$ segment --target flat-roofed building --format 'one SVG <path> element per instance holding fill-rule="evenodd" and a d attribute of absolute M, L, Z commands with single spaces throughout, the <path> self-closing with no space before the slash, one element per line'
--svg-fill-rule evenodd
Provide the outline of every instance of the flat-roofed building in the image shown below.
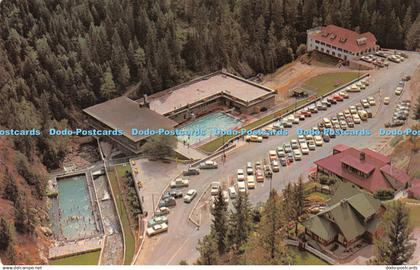
<path fill-rule="evenodd" d="M 372 53 L 377 51 L 379 47 L 376 43 L 376 38 L 372 33 L 368 32 L 360 34 L 354 31 L 333 25 L 327 25 L 329 26 L 313 28 L 307 31 L 307 51 L 318 51 L 343 60 L 350 60 L 359 57 L 363 55 Z"/>
<path fill-rule="evenodd" d="M 132 129 L 146 130 L 147 129 L 156 130 L 161 128 L 170 130 L 174 128 L 178 123 L 150 109 L 127 97 L 123 96 L 92 106 L 83 110 L 83 111 L 87 117 L 88 122 L 93 128 L 102 129 L 122 130 L 124 135 L 118 136 L 109 136 L 107 137 L 125 149 L 135 153 L 139 153 L 141 145 L 148 136 L 144 135 L 132 136 Z"/>
<path fill-rule="evenodd" d="M 223 71 L 219 71 L 214 73 L 194 79 L 185 83 L 152 95 L 146 98 L 151 110 L 170 118 L 180 123 L 189 120 L 192 115 L 196 116 L 204 114 L 222 106 L 230 108 L 235 108 L 238 112 L 249 114 L 256 113 L 274 106 L 276 92 L 271 89 Z M 143 104 L 144 99 L 138 101 Z"/>

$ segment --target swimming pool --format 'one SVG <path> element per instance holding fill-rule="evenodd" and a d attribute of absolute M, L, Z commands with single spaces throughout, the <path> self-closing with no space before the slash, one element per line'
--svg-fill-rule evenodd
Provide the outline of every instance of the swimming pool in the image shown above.
<path fill-rule="evenodd" d="M 60 231 L 63 237 L 67 240 L 75 240 L 90 237 L 96 234 L 97 230 L 95 219 L 92 208 L 86 177 L 84 174 L 83 174 L 57 179 L 58 189 L 58 200 Z"/>
<path fill-rule="evenodd" d="M 212 136 L 212 130 L 215 128 L 227 130 L 235 127 L 239 125 L 241 121 L 225 113 L 221 112 L 216 112 L 204 116 L 197 119 L 181 128 L 179 129 L 182 130 L 191 131 L 201 129 L 206 133 L 201 136 L 190 136 L 188 139 L 188 136 L 177 136 L 178 140 L 182 142 L 184 140 L 190 144 L 190 145 L 195 144 L 208 138 Z"/>

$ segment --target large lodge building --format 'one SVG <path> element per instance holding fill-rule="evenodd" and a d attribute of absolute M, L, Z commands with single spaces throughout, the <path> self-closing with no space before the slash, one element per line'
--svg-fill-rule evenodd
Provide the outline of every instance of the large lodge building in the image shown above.
<path fill-rule="evenodd" d="M 372 33 L 368 32 L 360 34 L 354 31 L 333 25 L 327 25 L 329 26 L 313 28 L 307 31 L 307 51 L 316 51 L 341 59 L 345 61 L 354 59 L 367 54 L 370 54 L 377 51 L 379 47 L 376 43 L 376 38 Z"/>

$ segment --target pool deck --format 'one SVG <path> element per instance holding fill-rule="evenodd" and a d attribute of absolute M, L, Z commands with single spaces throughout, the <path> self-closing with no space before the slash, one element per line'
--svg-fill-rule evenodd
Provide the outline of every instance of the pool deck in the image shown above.
<path fill-rule="evenodd" d="M 102 244 L 103 240 L 102 237 L 93 238 L 77 241 L 57 244 L 57 246 L 54 246 L 49 249 L 49 254 L 48 259 L 56 259 L 76 255 L 93 251 L 99 250 L 102 248 Z"/>
<path fill-rule="evenodd" d="M 175 150 L 175 151 L 189 159 L 195 160 L 199 160 L 204 158 L 208 156 L 207 155 L 203 153 L 196 149 L 195 149 L 191 146 L 184 145 L 182 142 L 177 141 L 177 146 Z"/>

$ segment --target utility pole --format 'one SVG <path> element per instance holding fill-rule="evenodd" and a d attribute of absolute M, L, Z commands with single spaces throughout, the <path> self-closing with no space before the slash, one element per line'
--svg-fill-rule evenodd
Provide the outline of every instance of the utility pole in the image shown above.
<path fill-rule="evenodd" d="M 154 198 L 154 194 L 152 194 L 152 200 L 153 212 L 155 215 L 155 207 Z"/>

